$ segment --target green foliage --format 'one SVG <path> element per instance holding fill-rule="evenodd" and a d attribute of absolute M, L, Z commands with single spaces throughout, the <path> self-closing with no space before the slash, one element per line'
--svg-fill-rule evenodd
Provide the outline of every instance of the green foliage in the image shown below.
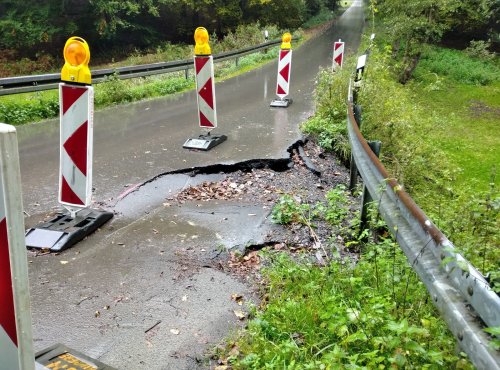
<path fill-rule="evenodd" d="M 0 122 L 11 124 L 19 124 L 47 119 L 57 116 L 59 113 L 59 106 L 57 93 L 47 94 L 42 94 L 39 93 L 28 96 L 22 95 L 21 98 L 14 99 L 4 99 L 0 100 Z"/>
<path fill-rule="evenodd" d="M 441 76 L 447 76 L 456 82 L 468 84 L 474 84 L 487 85 L 500 80 L 500 64 L 492 59 L 487 58 L 479 59 L 467 55 L 483 55 L 484 51 L 477 47 L 465 53 L 461 51 L 436 47 L 429 47 L 426 50 L 415 73 L 415 78 L 420 79 L 429 73 L 435 73 Z"/>
<path fill-rule="evenodd" d="M 311 217 L 311 212 L 313 208 L 309 204 L 305 203 L 301 203 L 300 201 L 289 194 L 285 194 L 281 196 L 277 203 L 273 208 L 271 215 L 271 220 L 275 223 L 284 225 L 294 223 L 308 224 Z"/>
<path fill-rule="evenodd" d="M 324 218 L 327 222 L 333 226 L 340 227 L 350 213 L 349 212 L 351 201 L 345 186 L 340 184 L 334 188 L 329 190 L 326 195 L 326 205 L 320 202 L 314 205 L 302 203 L 301 199 L 289 194 L 285 194 L 281 196 L 271 212 L 271 218 L 274 223 L 285 225 L 293 223 L 300 223 L 305 225 L 312 226 L 312 221 L 320 217 Z"/>
<path fill-rule="evenodd" d="M 70 34 L 75 31 L 76 27 L 74 23 L 54 16 L 61 13 L 61 2 L 54 0 L 35 1 L 31 0 L 23 1 L 14 1 L 8 0 L 1 3 L 0 8 L 0 49 L 16 49 L 22 56 L 37 54 L 34 50 L 42 51 L 54 41 L 59 39 L 60 34 Z"/>
<path fill-rule="evenodd" d="M 490 51 L 491 45 L 491 41 L 477 40 L 471 40 L 470 45 L 465 49 L 465 53 L 472 58 L 478 58 L 487 61 L 492 61 L 495 57 L 495 53 Z"/>
<path fill-rule="evenodd" d="M 262 272 L 268 283 L 266 293 L 269 299 L 265 309 L 257 314 L 240 336 L 230 343 L 231 348 L 238 348 L 239 354 L 228 359 L 233 369 L 272 369 L 276 368 L 297 369 L 377 368 L 438 369 L 455 367 L 472 368 L 468 363 L 454 354 L 455 341 L 429 301 L 427 293 L 393 241 L 385 239 L 378 245 L 370 244 L 366 246 L 360 260 L 354 267 L 342 260 L 333 261 L 323 269 L 304 260 L 293 260 L 284 254 L 268 254 L 272 264 Z"/>
<path fill-rule="evenodd" d="M 484 329 L 484 331 L 492 335 L 492 336 L 496 336 L 491 340 L 491 345 L 493 349 L 498 350 L 496 351 L 500 350 L 500 327 L 492 327 Z"/>
<path fill-rule="evenodd" d="M 314 14 L 301 26 L 306 29 L 314 27 L 325 23 L 333 19 L 334 15 L 333 11 L 325 7 L 323 7 L 318 11 L 319 12 Z"/>
<path fill-rule="evenodd" d="M 452 241 L 460 252 L 476 267 L 485 274 L 500 271 L 499 229 L 498 204 L 498 178 L 489 175 L 498 161 L 497 156 L 489 149 L 498 146 L 498 138 L 492 124 L 498 105 L 498 72 L 493 63 L 469 58 L 464 52 L 450 51 L 433 47 L 426 50 L 422 61 L 416 71 L 417 81 L 405 87 L 397 82 L 391 67 L 390 49 L 374 49 L 368 62 L 369 72 L 360 95 L 360 101 L 363 107 L 363 134 L 369 139 L 382 139 L 382 161 L 390 173 L 402 184 L 424 211 Z M 466 80 L 466 76 L 490 76 L 493 80 L 490 86 L 479 86 L 469 85 L 470 81 L 478 81 L 477 77 Z M 478 113 L 473 113 L 471 102 L 478 102 Z M 462 67 L 475 71 L 463 72 Z M 432 66 L 443 66 L 434 70 Z"/>
<path fill-rule="evenodd" d="M 453 193 L 445 192 L 435 199 L 436 204 L 424 204 L 428 210 L 428 214 L 439 222 L 439 226 L 450 236 L 457 247 L 475 267 L 481 270 L 484 274 L 489 273 L 490 277 L 490 284 L 495 291 L 500 293 L 500 252 L 497 247 L 500 242 L 500 199 L 500 195 L 493 180 L 488 191 L 479 191 L 473 188 L 466 187 L 453 189 Z M 440 206 L 441 202 L 446 202 L 446 209 Z M 460 217 L 456 217 L 457 210 L 461 210 Z"/>
<path fill-rule="evenodd" d="M 348 62 L 342 70 L 334 73 L 327 70 L 323 70 L 318 74 L 315 93 L 316 107 L 316 114 L 312 117 L 301 126 L 302 131 L 316 138 L 320 146 L 324 149 L 334 151 L 343 161 L 347 161 L 350 155 L 350 151 L 347 136 L 347 131 L 345 123 L 345 113 L 347 108 L 346 99 L 348 89 L 349 71 L 352 65 Z"/>
<path fill-rule="evenodd" d="M 490 18 L 494 16 L 493 11 L 494 3 L 489 0 L 472 0 L 468 1 L 454 0 L 443 1 L 425 0 L 414 0 L 402 2 L 398 0 L 386 0 L 380 3 L 380 9 L 385 25 L 389 29 L 390 37 L 390 42 L 393 48 L 393 57 L 398 59 L 400 63 L 398 73 L 399 81 L 404 84 L 411 79 L 414 70 L 419 62 L 422 46 L 428 43 L 433 44 L 438 43 L 442 38 L 445 32 L 453 29 L 457 32 L 464 32 L 467 27 L 474 28 L 487 24 Z"/>
<path fill-rule="evenodd" d="M 325 220 L 331 224 L 335 226 L 340 226 L 349 214 L 349 210 L 350 202 L 345 185 L 341 184 L 328 191 L 326 195 L 327 203 L 327 208 L 325 212 Z"/>
<path fill-rule="evenodd" d="M 369 74 L 365 78 L 365 83 L 359 95 L 359 101 L 363 107 L 362 122 L 362 131 L 367 140 L 383 138 L 381 159 L 391 172 L 406 189 L 411 191 L 413 186 L 421 180 L 421 174 L 425 173 L 432 177 L 436 176 L 445 177 L 441 169 L 446 160 L 442 152 L 420 136 L 431 130 L 434 124 L 434 116 L 428 114 L 425 108 L 417 105 L 410 91 L 396 81 L 394 77 L 386 67 L 388 63 L 388 56 L 375 49 L 370 55 L 369 66 Z"/>

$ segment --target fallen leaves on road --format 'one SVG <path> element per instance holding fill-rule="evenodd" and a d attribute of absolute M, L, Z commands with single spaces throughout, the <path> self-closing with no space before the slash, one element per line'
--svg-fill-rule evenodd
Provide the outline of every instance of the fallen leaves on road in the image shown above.
<path fill-rule="evenodd" d="M 231 269 L 235 269 L 243 273 L 247 272 L 251 272 L 251 271 L 260 269 L 260 258 L 258 255 L 258 251 L 253 251 L 243 256 L 242 256 L 234 252 L 230 252 L 230 259 L 228 264 Z"/>
<path fill-rule="evenodd" d="M 244 320 L 246 316 L 246 314 L 241 310 L 235 310 L 233 311 L 236 317 L 240 320 Z"/>
<path fill-rule="evenodd" d="M 269 184 L 269 179 L 274 178 L 274 172 L 267 170 L 257 170 L 240 175 L 237 181 L 231 177 L 219 182 L 204 182 L 200 185 L 187 188 L 174 197 L 168 199 L 174 199 L 181 203 L 193 200 L 202 201 L 206 201 L 214 199 L 219 200 L 227 200 L 240 197 L 244 194 L 251 194 L 255 196 L 264 197 L 268 198 L 270 194 L 277 193 L 276 187 Z"/>
<path fill-rule="evenodd" d="M 241 306 L 243 304 L 244 300 L 244 296 L 240 294 L 234 293 L 232 294 L 231 295 L 231 300 L 235 301 L 237 304 Z"/>

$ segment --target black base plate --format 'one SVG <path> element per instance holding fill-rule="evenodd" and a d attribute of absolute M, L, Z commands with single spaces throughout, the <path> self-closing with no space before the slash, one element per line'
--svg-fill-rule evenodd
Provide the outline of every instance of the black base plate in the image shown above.
<path fill-rule="evenodd" d="M 39 364 L 45 366 L 48 368 L 84 370 L 92 369 L 101 370 L 116 370 L 116 369 L 106 365 L 83 354 L 67 347 L 61 344 L 56 344 L 35 354 L 35 361 Z"/>
<path fill-rule="evenodd" d="M 293 100 L 290 98 L 286 98 L 282 99 L 274 99 L 270 104 L 271 107 L 277 107 L 286 108 L 290 105 L 292 104 Z"/>
<path fill-rule="evenodd" d="M 113 213 L 99 210 L 89 209 L 83 209 L 77 213 L 74 219 L 68 212 L 63 213 L 59 213 L 52 219 L 33 228 L 29 229 L 26 233 L 26 244 L 27 248 L 47 249 L 54 252 L 60 251 L 69 247 L 75 244 L 91 234 L 113 217 Z"/>
<path fill-rule="evenodd" d="M 197 138 L 190 138 L 184 143 L 183 148 L 190 149 L 195 149 L 207 151 L 216 146 L 227 140 L 227 135 L 212 135 L 208 134 L 206 135 L 201 135 Z"/>

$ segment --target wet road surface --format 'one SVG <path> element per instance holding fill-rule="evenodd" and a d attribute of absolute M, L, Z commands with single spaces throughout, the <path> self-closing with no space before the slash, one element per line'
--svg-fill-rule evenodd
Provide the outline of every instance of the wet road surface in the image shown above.
<path fill-rule="evenodd" d="M 206 178 L 179 175 L 157 179 L 124 197 L 124 192 L 163 173 L 183 168 L 232 163 L 254 159 L 288 158 L 287 148 L 300 138 L 299 124 L 312 114 L 314 81 L 320 67 L 330 68 L 333 41 L 343 38 L 348 51 L 357 48 L 364 19 L 363 8 L 353 5 L 326 32 L 294 51 L 290 95 L 295 100 L 288 109 L 270 109 L 269 104 L 274 97 L 277 66 L 275 62 L 241 76 L 216 84 L 219 127 L 215 132 L 228 135 L 227 141 L 209 152 L 188 151 L 181 147 L 186 139 L 201 134 L 197 124 L 195 94 L 191 92 L 173 97 L 119 106 L 96 112 L 94 139 L 94 199 L 119 212 L 116 218 L 91 237 L 59 255 L 30 256 L 29 264 L 35 351 L 59 342 L 120 369 L 194 369 L 202 367 L 199 361 L 208 345 L 216 343 L 238 325 L 233 310 L 242 308 L 229 298 L 233 292 L 251 298 L 251 290 L 242 282 L 210 267 L 210 261 L 220 253 L 219 249 L 259 242 L 273 227 L 267 220 L 269 210 L 250 204 L 226 204 L 222 202 L 203 204 L 188 202 L 180 206 L 166 206 L 162 204 L 171 193 Z M 42 214 L 57 206 L 58 146 L 58 121 L 50 121 L 41 124 L 19 127 L 21 165 L 25 209 L 30 213 Z"/>
<path fill-rule="evenodd" d="M 312 114 L 314 81 L 319 69 L 331 67 L 332 41 L 342 38 L 346 42 L 347 54 L 359 44 L 363 13 L 360 7 L 352 7 L 336 22 L 333 27 L 315 40 L 304 45 L 293 52 L 291 83 L 289 96 L 295 101 L 288 109 L 269 108 L 269 104 L 275 96 L 277 62 L 270 63 L 262 68 L 216 84 L 216 92 L 219 127 L 213 132 L 228 135 L 228 141 L 207 152 L 191 151 L 181 148 L 186 139 L 197 136 L 202 133 L 198 126 L 195 91 L 170 97 L 109 108 L 95 113 L 94 125 L 93 200 L 104 202 L 121 194 L 125 186 L 141 183 L 159 174 L 176 169 L 218 163 L 232 163 L 255 158 L 276 158 L 285 156 L 288 146 L 300 137 L 298 125 Z M 18 130 L 25 211 L 29 213 L 43 212 L 57 205 L 57 188 L 59 157 L 59 120 L 52 120 L 40 124 L 20 126 Z"/>

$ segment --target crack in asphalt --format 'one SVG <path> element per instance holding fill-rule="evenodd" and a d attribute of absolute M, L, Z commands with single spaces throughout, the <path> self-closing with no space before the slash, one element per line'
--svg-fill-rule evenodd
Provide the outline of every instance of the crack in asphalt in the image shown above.
<path fill-rule="evenodd" d="M 292 157 L 295 151 L 303 159 L 305 166 L 319 177 L 320 173 L 315 167 L 305 154 L 302 148 L 307 143 L 307 139 L 299 139 L 287 148 L 289 155 L 287 158 L 270 159 L 252 159 L 231 164 L 226 164 L 220 163 L 206 166 L 192 167 L 180 169 L 164 172 L 155 176 L 154 177 L 134 186 L 132 189 L 128 190 L 115 202 L 114 207 L 120 202 L 131 194 L 137 192 L 146 185 L 152 183 L 165 176 L 182 174 L 194 177 L 199 175 L 222 174 L 230 174 L 238 171 L 249 172 L 254 169 L 262 169 L 266 168 L 276 172 L 282 172 L 290 170 L 293 164 Z"/>

